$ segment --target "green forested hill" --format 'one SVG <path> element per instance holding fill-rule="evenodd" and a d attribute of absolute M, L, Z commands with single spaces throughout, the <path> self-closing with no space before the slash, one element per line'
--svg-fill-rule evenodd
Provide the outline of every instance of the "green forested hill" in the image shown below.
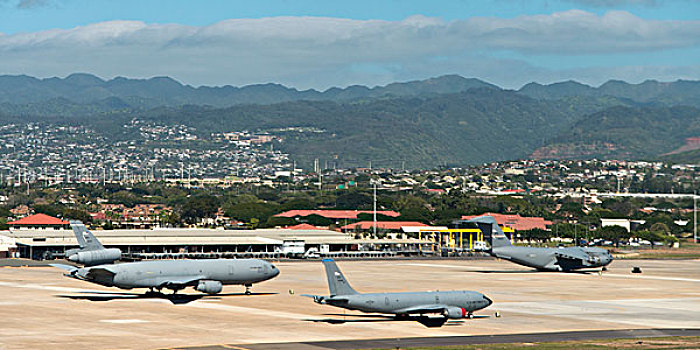
<path fill-rule="evenodd" d="M 522 87 L 519 92 L 524 95 L 539 99 L 554 100 L 571 97 L 607 97 L 647 104 L 647 105 L 664 106 L 687 105 L 700 107 L 700 81 L 692 81 L 680 80 L 673 82 L 660 82 L 652 80 L 648 80 L 639 84 L 632 84 L 617 80 L 611 80 L 596 88 L 572 81 L 543 85 L 536 83 L 531 83 Z"/>
<path fill-rule="evenodd" d="M 549 103 L 532 99 L 513 92 L 491 89 L 475 89 L 464 93 L 439 95 L 423 98 L 393 98 L 351 103 L 317 102 L 302 101 L 268 105 L 237 106 L 225 109 L 171 108 L 153 111 L 146 117 L 154 121 L 183 123 L 194 126 L 203 133 L 239 130 L 263 131 L 282 127 L 317 127 L 326 132 L 320 133 L 290 135 L 280 147 L 301 159 L 319 158 L 336 159 L 343 166 L 365 165 L 371 159 L 379 166 L 396 166 L 404 160 L 411 167 L 445 164 L 463 164 L 524 157 L 574 120 L 573 114 L 564 113 Z"/>
<path fill-rule="evenodd" d="M 676 107 L 631 107 L 617 106 L 583 117 L 566 131 L 555 138 L 545 147 L 539 149 L 533 154 L 537 158 L 580 158 L 655 159 L 683 145 L 686 138 L 700 136 L 700 109 L 682 106 Z"/>
<path fill-rule="evenodd" d="M 152 108 L 161 106 L 206 105 L 217 107 L 225 107 L 243 104 L 273 104 L 287 101 L 310 100 L 319 100 L 340 101 L 373 98 L 410 96 L 422 96 L 434 94 L 462 92 L 472 88 L 488 88 L 501 89 L 496 86 L 473 78 L 466 78 L 456 75 L 447 75 L 429 79 L 390 84 L 376 87 L 352 86 L 345 88 L 332 88 L 325 91 L 310 90 L 300 90 L 273 83 L 249 85 L 241 87 L 227 86 L 215 87 L 207 86 L 195 87 L 182 84 L 169 77 L 156 77 L 148 79 L 132 79 L 120 77 L 109 80 L 104 80 L 89 74 L 80 73 L 70 75 L 65 78 L 55 78 L 39 79 L 27 76 L 0 76 L 0 104 L 5 104 L 3 110 L 11 109 L 14 104 L 16 110 L 23 111 L 34 108 L 38 111 L 53 107 L 63 108 L 62 112 L 71 112 L 62 105 L 80 104 L 99 105 L 119 103 L 122 107 L 143 108 Z"/>
<path fill-rule="evenodd" d="M 432 167 L 440 165 L 461 165 L 517 158 L 583 158 L 656 159 L 680 146 L 686 137 L 700 137 L 700 110 L 683 104 L 700 106 L 700 83 L 684 81 L 670 83 L 648 82 L 636 85 L 612 80 L 597 89 L 574 81 L 548 85 L 528 84 L 519 91 L 504 90 L 477 79 L 468 79 L 454 75 L 377 87 L 353 86 L 342 89 L 334 88 L 321 92 L 313 90 L 300 91 L 275 84 L 256 85 L 244 87 L 191 87 L 166 78 L 142 80 L 119 78 L 107 81 L 85 74 L 76 74 L 63 79 L 37 79 L 29 77 L 0 77 L 0 123 L 44 122 L 88 125 L 109 139 L 122 140 L 139 136 L 126 131 L 122 126 L 134 118 L 169 124 L 192 125 L 204 139 L 217 132 L 242 131 L 283 133 L 283 142 L 274 145 L 289 153 L 301 164 L 309 164 L 315 159 L 333 162 L 342 167 L 367 166 L 371 160 L 375 166 L 406 167 Z M 316 132 L 279 131 L 289 127 L 305 127 Z M 670 156 L 674 159 L 695 158 L 689 153 Z"/>

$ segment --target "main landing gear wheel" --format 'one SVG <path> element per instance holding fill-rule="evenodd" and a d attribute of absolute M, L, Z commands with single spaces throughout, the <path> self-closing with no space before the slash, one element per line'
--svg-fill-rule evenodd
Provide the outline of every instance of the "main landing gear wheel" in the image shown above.
<path fill-rule="evenodd" d="M 245 293 L 247 295 L 251 295 L 252 293 L 250 289 L 252 286 L 252 284 L 246 284 L 245 287 L 246 288 Z"/>

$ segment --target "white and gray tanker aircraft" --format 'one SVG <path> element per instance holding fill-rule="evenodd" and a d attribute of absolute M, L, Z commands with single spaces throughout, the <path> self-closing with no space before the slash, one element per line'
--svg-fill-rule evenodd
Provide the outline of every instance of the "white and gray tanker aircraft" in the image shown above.
<path fill-rule="evenodd" d="M 466 220 L 461 222 L 475 223 L 483 233 L 485 238 L 491 246 L 489 252 L 492 256 L 503 259 L 522 265 L 534 268 L 541 271 L 570 271 L 582 269 L 604 267 L 611 263 L 613 258 L 607 250 L 594 247 L 575 247 L 557 248 L 513 246 L 492 216 L 482 216 Z"/>
<path fill-rule="evenodd" d="M 120 249 L 116 248 L 105 248 L 85 226 L 81 221 L 69 221 L 78 242 L 80 248 L 65 250 L 65 258 L 70 261 L 82 264 L 86 266 L 92 266 L 104 264 L 108 264 L 120 259 L 122 253 Z"/>
<path fill-rule="evenodd" d="M 67 271 L 65 276 L 109 287 L 117 287 L 123 289 L 148 288 L 152 294 L 164 288 L 174 290 L 173 296 L 177 291 L 191 286 L 198 291 L 209 294 L 217 294 L 221 292 L 224 285 L 245 285 L 247 294 L 251 294 L 249 288 L 255 283 L 261 282 L 276 277 L 280 271 L 273 265 L 265 261 L 257 259 L 212 259 L 210 260 L 165 260 L 145 261 L 78 268 L 73 266 L 58 264 L 50 265 Z"/>
<path fill-rule="evenodd" d="M 396 319 L 413 319 L 419 321 L 425 320 L 426 314 L 439 314 L 443 316 L 438 323 L 430 324 L 440 326 L 450 319 L 472 318 L 473 312 L 487 307 L 492 304 L 492 300 L 479 292 L 469 291 L 402 292 L 396 293 L 358 293 L 351 286 L 332 259 L 323 259 L 323 263 L 326 273 L 330 292 L 330 296 L 302 295 L 313 298 L 314 302 L 352 310 L 357 310 L 367 313 L 393 314 Z M 410 317 L 417 314 L 419 317 Z"/>

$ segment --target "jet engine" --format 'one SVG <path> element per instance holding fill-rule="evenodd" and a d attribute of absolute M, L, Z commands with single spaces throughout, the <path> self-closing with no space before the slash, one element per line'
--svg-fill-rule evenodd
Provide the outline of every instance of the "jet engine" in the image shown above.
<path fill-rule="evenodd" d="M 448 307 L 443 313 L 444 316 L 451 319 L 457 319 L 464 318 L 468 317 L 468 313 L 466 309 L 457 307 Z"/>
<path fill-rule="evenodd" d="M 206 280 L 201 280 L 195 288 L 198 291 L 203 292 L 209 294 L 216 294 L 221 292 L 223 286 L 221 282 L 220 281 Z"/>
<path fill-rule="evenodd" d="M 89 251 L 85 251 L 77 252 L 69 256 L 68 255 L 68 260 L 78 263 L 84 264 L 86 266 L 92 266 L 101 264 L 110 263 L 120 259 L 122 253 L 120 249 L 116 248 L 112 248 L 108 249 Z"/>

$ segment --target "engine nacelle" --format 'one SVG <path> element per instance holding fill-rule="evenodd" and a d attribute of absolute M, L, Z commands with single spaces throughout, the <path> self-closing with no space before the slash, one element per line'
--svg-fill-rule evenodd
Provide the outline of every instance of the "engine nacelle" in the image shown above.
<path fill-rule="evenodd" d="M 220 281 L 206 280 L 201 280 L 195 288 L 198 291 L 209 294 L 216 294 L 221 292 L 223 287 L 223 285 Z"/>
<path fill-rule="evenodd" d="M 112 248 L 108 249 L 91 251 L 81 251 L 73 254 L 68 257 L 68 260 L 78 263 L 84 264 L 86 266 L 92 266 L 102 264 L 111 263 L 121 258 L 121 250 L 117 248 Z"/>
<path fill-rule="evenodd" d="M 452 319 L 457 319 L 464 318 L 468 317 L 468 313 L 466 309 L 457 307 L 450 307 L 445 310 L 444 315 L 446 317 Z"/>

